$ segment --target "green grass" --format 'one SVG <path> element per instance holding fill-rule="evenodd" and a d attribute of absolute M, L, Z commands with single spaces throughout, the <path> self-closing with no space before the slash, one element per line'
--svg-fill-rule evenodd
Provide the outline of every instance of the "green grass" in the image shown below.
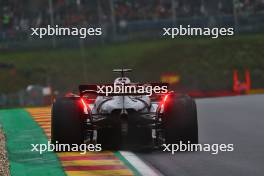
<path fill-rule="evenodd" d="M 10 171 L 12 176 L 44 176 L 51 175 L 62 176 L 66 176 L 60 163 L 55 153 L 53 152 L 46 151 L 41 154 L 35 151 L 31 151 L 32 149 L 32 144 L 47 144 L 48 140 L 43 131 L 32 118 L 24 109 L 14 109 L 10 110 L 0 110 L 0 124 L 2 125 L 7 141 L 7 156 L 9 160 L 10 166 Z"/>
<path fill-rule="evenodd" d="M 44 84 L 49 81 L 55 88 L 62 90 L 69 90 L 76 89 L 79 83 L 87 83 L 112 82 L 115 76 L 111 73 L 111 69 L 115 68 L 124 67 L 132 68 L 135 70 L 131 75 L 132 79 L 139 82 L 148 81 L 159 81 L 161 74 L 165 72 L 174 72 L 181 75 L 181 80 L 180 87 L 191 89 L 201 89 L 205 90 L 212 89 L 226 89 L 231 88 L 232 83 L 232 70 L 236 68 L 242 71 L 247 67 L 251 70 L 254 87 L 264 87 L 264 35 L 250 35 L 248 36 L 236 37 L 220 39 L 202 39 L 200 38 L 194 39 L 161 40 L 151 41 L 135 42 L 97 46 L 86 48 L 83 53 L 78 49 L 41 50 L 31 51 L 10 52 L 0 53 L 0 63 L 11 63 L 15 65 L 17 72 L 0 69 L 0 92 L 13 92 L 24 88 L 29 84 Z"/>

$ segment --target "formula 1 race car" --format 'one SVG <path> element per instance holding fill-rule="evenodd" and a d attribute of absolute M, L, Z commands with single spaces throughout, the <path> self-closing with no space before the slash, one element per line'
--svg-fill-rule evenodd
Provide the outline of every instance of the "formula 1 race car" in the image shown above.
<path fill-rule="evenodd" d="M 93 143 L 101 144 L 103 149 L 108 149 L 133 148 L 143 146 L 147 146 L 160 147 L 163 143 L 172 144 L 178 143 L 181 141 L 184 143 L 198 143 L 198 135 L 197 114 L 195 101 L 187 95 L 178 94 L 172 91 L 164 90 L 169 84 L 161 83 L 148 83 L 146 84 L 132 83 L 129 78 L 124 76 L 125 73 L 131 71 L 131 69 L 115 69 L 114 72 L 120 72 L 122 76 L 115 79 L 114 84 L 96 85 L 79 85 L 79 95 L 70 94 L 62 98 L 58 98 L 52 105 L 51 142 L 53 143 L 72 144 Z M 157 93 L 157 89 L 162 91 Z M 129 89 L 124 91 L 127 86 Z M 151 87 L 153 92 L 149 91 Z"/>

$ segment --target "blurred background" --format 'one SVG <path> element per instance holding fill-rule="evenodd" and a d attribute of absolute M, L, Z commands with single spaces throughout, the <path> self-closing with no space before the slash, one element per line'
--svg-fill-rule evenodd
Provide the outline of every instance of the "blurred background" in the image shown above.
<path fill-rule="evenodd" d="M 253 92 L 260 92 L 264 85 L 264 0 L 95 0 L 91 1 L 83 0 L 0 0 L 0 107 L 5 107 L 37 105 L 45 105 L 50 104 L 52 97 L 64 94 L 71 91 L 76 92 L 79 84 L 112 82 L 117 75 L 111 73 L 112 68 L 134 68 L 134 72 L 129 75 L 134 82 L 149 82 L 160 81 L 172 83 L 172 88 L 180 92 L 187 92 L 194 96 L 201 97 L 215 95 L 224 95 L 243 94 Z M 235 36 L 213 39 L 206 37 L 180 37 L 173 40 L 162 37 L 163 27 L 176 27 L 180 25 L 198 27 L 235 27 Z M 102 27 L 103 35 L 99 37 L 90 37 L 83 39 L 76 37 L 47 37 L 40 39 L 32 37 L 30 27 L 44 27 L 48 25 L 58 25 L 62 27 Z"/>

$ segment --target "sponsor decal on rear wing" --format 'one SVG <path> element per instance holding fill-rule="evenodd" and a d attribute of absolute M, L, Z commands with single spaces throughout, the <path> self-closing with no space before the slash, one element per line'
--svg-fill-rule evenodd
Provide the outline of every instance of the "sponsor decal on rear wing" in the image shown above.
<path fill-rule="evenodd" d="M 151 96 L 155 94 L 164 94 L 168 93 L 169 84 L 167 83 L 157 83 L 133 84 L 129 84 L 119 83 L 117 84 L 99 84 L 81 85 L 79 86 L 80 96 L 84 96 L 86 94 L 96 94 L 102 96 L 114 96 L 137 95 L 144 95 Z"/>

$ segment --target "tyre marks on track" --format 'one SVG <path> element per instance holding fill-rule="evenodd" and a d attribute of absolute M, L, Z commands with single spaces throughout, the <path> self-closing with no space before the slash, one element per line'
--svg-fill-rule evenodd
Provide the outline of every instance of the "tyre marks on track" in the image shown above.
<path fill-rule="evenodd" d="M 64 170 L 68 176 L 131 176 L 135 174 L 127 165 L 116 156 L 114 152 L 105 151 L 103 152 L 88 152 L 85 154 L 81 154 L 78 152 L 66 152 L 56 153 L 59 159 Z M 49 140 L 51 139 L 51 108 L 49 107 L 41 108 L 30 108 L 26 109 L 32 117 L 38 124 L 43 130 Z"/>

